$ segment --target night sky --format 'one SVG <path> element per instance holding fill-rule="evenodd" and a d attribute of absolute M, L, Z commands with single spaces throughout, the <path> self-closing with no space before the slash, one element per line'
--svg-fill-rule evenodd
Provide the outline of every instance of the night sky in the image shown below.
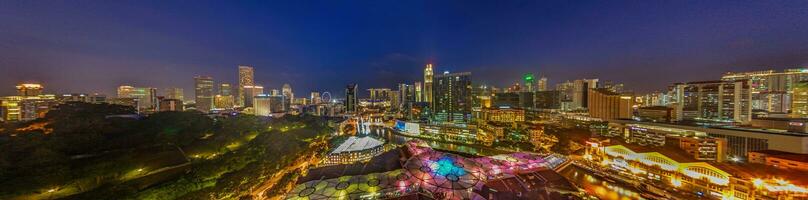
<path fill-rule="evenodd" d="M 268 88 L 280 88 L 283 83 L 290 83 L 297 96 L 307 96 L 310 91 L 329 91 L 336 96 L 342 96 L 344 85 L 357 82 L 362 90 L 370 87 L 394 87 L 395 83 L 421 81 L 424 63 L 434 62 L 438 71 L 471 71 L 475 82 L 506 86 L 519 79 L 520 74 L 529 72 L 548 77 L 553 84 L 567 79 L 594 78 L 625 83 L 627 88 L 640 92 L 660 90 L 675 82 L 718 79 L 725 71 L 735 71 L 794 68 L 808 65 L 808 1 L 568 1 L 546 2 L 524 1 L 337 1 L 242 2 L 228 1 L 22 1 L 2 0 L 0 4 L 0 95 L 14 94 L 14 85 L 25 81 L 44 83 L 47 93 L 100 92 L 113 96 L 116 87 L 125 84 L 142 87 L 184 87 L 186 98 L 193 97 L 193 75 L 211 75 L 218 82 L 236 83 L 238 64 L 253 65 L 256 71 L 256 82 Z"/>

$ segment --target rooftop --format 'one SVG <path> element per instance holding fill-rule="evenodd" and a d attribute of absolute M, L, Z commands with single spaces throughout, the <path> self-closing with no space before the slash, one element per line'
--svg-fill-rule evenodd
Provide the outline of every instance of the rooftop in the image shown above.
<path fill-rule="evenodd" d="M 755 152 L 767 154 L 768 157 L 772 157 L 784 159 L 789 160 L 791 160 L 808 163 L 808 154 L 802 154 L 772 150 L 760 150 L 758 151 L 753 151 Z"/>
<path fill-rule="evenodd" d="M 368 136 L 364 137 L 358 137 L 352 136 L 335 149 L 332 153 L 338 153 L 358 151 L 364 150 L 376 147 L 384 144 L 383 142 Z"/>

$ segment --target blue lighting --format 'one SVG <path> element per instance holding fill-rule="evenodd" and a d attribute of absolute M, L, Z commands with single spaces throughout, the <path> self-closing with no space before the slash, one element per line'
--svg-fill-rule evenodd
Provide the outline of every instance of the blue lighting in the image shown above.
<path fill-rule="evenodd" d="M 453 176 L 460 177 L 467 173 L 465 169 L 461 167 L 455 165 L 453 159 L 449 157 L 443 157 L 437 161 L 429 164 L 429 166 L 435 174 L 442 176 L 455 175 Z"/>

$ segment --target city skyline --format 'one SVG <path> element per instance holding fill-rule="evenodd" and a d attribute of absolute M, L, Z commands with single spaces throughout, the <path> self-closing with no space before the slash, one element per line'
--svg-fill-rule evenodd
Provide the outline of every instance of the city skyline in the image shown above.
<path fill-rule="evenodd" d="M 394 87 L 396 83 L 422 81 L 421 73 L 425 64 L 434 62 L 436 73 L 471 71 L 479 81 L 502 87 L 518 82 L 523 73 L 549 78 L 549 87 L 565 80 L 593 78 L 624 83 L 631 89 L 640 92 L 661 91 L 674 82 L 712 80 L 729 71 L 780 70 L 805 66 L 805 27 L 807 17 L 798 10 L 803 2 L 776 5 L 751 2 L 720 2 L 640 4 L 616 11 L 609 5 L 563 3 L 507 2 L 491 5 L 484 3 L 469 3 L 461 6 L 442 2 L 370 3 L 350 7 L 338 4 L 308 5 L 287 4 L 275 5 L 218 5 L 204 2 L 188 8 L 176 3 L 132 5 L 114 2 L 66 5 L 31 2 L 5 2 L 0 22 L 11 27 L 0 32 L 6 46 L 0 46 L 4 75 L 0 75 L 0 85 L 14 85 L 25 82 L 42 83 L 50 93 L 104 93 L 110 96 L 119 85 L 162 88 L 178 87 L 192 92 L 194 76 L 211 76 L 218 82 L 237 84 L 237 78 L 232 69 L 238 65 L 254 66 L 256 83 L 269 88 L 279 88 L 287 82 L 297 91 L 341 93 L 344 85 L 351 83 L 373 87 Z M 220 16 L 211 14 L 219 8 L 236 14 Z M 0 94 L 12 95 L 14 87 L 0 88 Z M 473 16 L 467 13 L 486 13 L 491 19 Z M 203 24 L 205 17 L 216 18 L 215 23 Z M 20 12 L 41 13 L 34 18 Z M 666 76 L 643 76 L 653 72 Z M 253 22 L 241 22 L 244 17 L 250 17 Z M 115 16 L 110 18 L 100 18 L 91 16 Z M 315 11 L 302 13 L 293 10 Z"/>
<path fill-rule="evenodd" d="M 281 2 L 193 1 L 0 1 L 0 186 L 0 199 L 190 199 L 313 200 L 350 199 L 533 200 L 537 199 L 602 200 L 687 199 L 722 200 L 808 200 L 808 11 L 808 1 L 775 2 L 751 1 L 454 1 Z"/>

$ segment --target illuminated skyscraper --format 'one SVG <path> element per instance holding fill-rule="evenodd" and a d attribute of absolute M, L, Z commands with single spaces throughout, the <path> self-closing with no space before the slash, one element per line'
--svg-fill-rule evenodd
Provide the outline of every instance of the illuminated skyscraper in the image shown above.
<path fill-rule="evenodd" d="M 534 92 L 536 88 L 535 78 L 533 74 L 531 73 L 527 73 L 523 75 L 524 85 L 524 91 L 529 92 Z"/>
<path fill-rule="evenodd" d="M 196 110 L 203 112 L 208 112 L 213 109 L 213 105 L 214 91 L 213 93 L 214 83 L 213 78 L 208 76 L 197 76 L 194 78 L 195 82 L 195 92 Z"/>
<path fill-rule="evenodd" d="M 23 83 L 25 84 L 20 84 L 16 86 L 16 88 L 18 92 L 18 96 L 26 97 L 33 96 L 37 96 L 42 94 L 43 87 L 39 84 L 27 84 Z"/>
<path fill-rule="evenodd" d="M 541 77 L 538 81 L 537 86 L 537 90 L 540 91 L 547 91 L 547 83 L 548 79 L 545 77 Z"/>
<path fill-rule="evenodd" d="M 253 86 L 255 85 L 254 78 L 254 71 L 253 67 L 249 66 L 240 65 L 238 68 L 239 79 L 238 86 L 238 92 L 236 100 L 236 103 L 240 106 L 244 106 L 244 102 L 248 99 L 252 99 L 252 97 L 250 96 L 245 96 L 244 90 L 245 86 Z"/>
<path fill-rule="evenodd" d="M 320 93 L 318 92 L 311 92 L 311 95 L 310 96 L 312 104 L 320 104 L 322 99 L 321 100 Z"/>
<path fill-rule="evenodd" d="M 166 88 L 165 91 L 165 96 L 167 99 L 171 99 L 184 100 L 184 92 L 182 88 Z"/>
<path fill-rule="evenodd" d="M 271 95 L 261 94 L 254 97 L 254 111 L 255 115 L 262 116 L 269 116 L 274 113 L 280 113 L 284 112 L 284 107 L 286 107 L 283 102 L 287 102 L 282 95 Z"/>
<path fill-rule="evenodd" d="M 675 120 L 691 120 L 700 119 L 731 122 L 736 122 L 744 124 L 749 123 L 752 117 L 751 90 L 750 80 L 737 80 L 733 81 L 706 81 L 682 83 L 676 83 L 671 88 L 672 100 L 673 101 L 676 115 Z"/>
<path fill-rule="evenodd" d="M 230 95 L 216 95 L 214 98 L 214 107 L 217 109 L 232 109 L 234 106 L 234 96 Z"/>
<path fill-rule="evenodd" d="M 471 113 L 472 100 L 471 72 L 453 73 L 447 73 L 435 76 L 434 101 L 433 103 L 435 116 L 436 121 L 467 121 Z"/>
<path fill-rule="evenodd" d="M 373 100 L 385 100 L 389 98 L 389 93 L 392 91 L 388 88 L 369 88 L 368 90 L 370 94 L 370 99 Z"/>
<path fill-rule="evenodd" d="M 221 83 L 223 84 L 219 84 L 218 94 L 214 96 L 214 108 L 219 109 L 231 109 L 235 106 L 235 102 L 234 97 L 232 94 L 232 88 L 231 84 L 227 83 Z"/>
<path fill-rule="evenodd" d="M 132 95 L 135 89 L 131 86 L 127 86 L 126 85 L 122 86 L 119 86 L 117 90 L 117 97 L 120 98 L 132 98 Z"/>
<path fill-rule="evenodd" d="M 142 112 L 147 111 L 154 111 L 158 110 L 159 105 L 157 99 L 156 88 L 139 87 L 135 87 L 123 85 L 125 86 L 119 86 L 118 91 L 118 98 L 131 98 L 136 100 L 136 106 L 137 110 Z"/>
<path fill-rule="evenodd" d="M 598 88 L 598 79 L 581 79 L 573 81 L 572 107 L 572 109 L 585 108 L 587 107 L 589 89 L 594 88 Z"/>
<path fill-rule="evenodd" d="M 294 98 L 294 95 L 291 86 L 287 83 L 282 86 L 282 97 L 283 95 L 286 102 L 284 102 L 284 108 L 285 110 L 289 110 L 289 106 L 291 105 Z"/>
<path fill-rule="evenodd" d="M 263 94 L 264 94 L 264 90 L 263 86 L 259 86 L 247 85 L 242 90 L 244 94 L 242 94 L 246 97 L 250 97 L 249 98 L 245 98 L 244 101 L 243 107 L 253 107 L 253 97 Z"/>
<path fill-rule="evenodd" d="M 619 119 L 629 119 L 633 116 L 634 96 L 630 94 L 625 94 L 617 93 L 605 88 L 590 88 L 588 93 L 589 97 L 587 104 L 589 116 L 606 120 Z"/>
<path fill-rule="evenodd" d="M 346 87 L 345 93 L 346 97 L 345 104 L 346 112 L 350 113 L 354 113 L 357 112 L 358 108 L 358 99 L 357 95 L 358 85 L 356 84 L 351 84 Z"/>
<path fill-rule="evenodd" d="M 423 93 L 423 87 L 421 82 L 416 82 L 414 83 L 415 91 L 415 101 L 418 102 L 424 102 Z"/>
<path fill-rule="evenodd" d="M 425 69 L 424 70 L 424 79 L 423 100 L 428 103 L 431 104 L 433 101 L 433 71 L 432 64 L 427 64 Z"/>
<path fill-rule="evenodd" d="M 795 84 L 795 85 L 791 87 L 793 97 L 792 98 L 791 106 L 792 110 L 792 117 L 803 118 L 808 117 L 808 82 L 802 81 L 804 82 L 799 82 Z"/>
<path fill-rule="evenodd" d="M 219 85 L 219 88 L 218 95 L 227 96 L 231 96 L 232 94 L 232 88 L 231 84 L 227 83 L 223 83 Z"/>

